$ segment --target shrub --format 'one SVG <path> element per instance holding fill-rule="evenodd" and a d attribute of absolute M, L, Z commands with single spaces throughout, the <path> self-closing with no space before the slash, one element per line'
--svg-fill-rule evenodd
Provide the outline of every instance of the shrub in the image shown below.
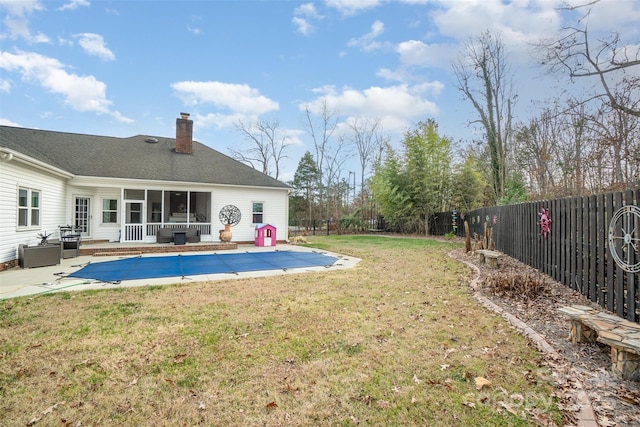
<path fill-rule="evenodd" d="M 480 285 L 491 294 L 500 297 L 505 297 L 522 300 L 532 300 L 542 296 L 545 292 L 545 282 L 538 274 L 531 272 L 508 271 L 494 273 L 484 278 Z"/>

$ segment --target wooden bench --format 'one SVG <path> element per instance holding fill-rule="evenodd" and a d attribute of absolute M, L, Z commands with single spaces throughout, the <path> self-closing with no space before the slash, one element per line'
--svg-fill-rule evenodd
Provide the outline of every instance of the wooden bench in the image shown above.
<path fill-rule="evenodd" d="M 640 381 L 640 324 L 628 321 L 617 316 L 605 313 L 587 306 L 577 305 L 562 307 L 557 310 L 571 320 L 571 329 L 570 338 L 575 343 L 583 342 L 588 343 L 598 342 L 610 346 L 611 350 L 612 371 L 623 380 Z"/>
<path fill-rule="evenodd" d="M 504 255 L 500 252 L 489 250 L 482 250 L 477 250 L 476 253 L 478 254 L 480 262 L 485 263 L 490 267 L 494 268 L 498 268 L 498 259 Z"/>

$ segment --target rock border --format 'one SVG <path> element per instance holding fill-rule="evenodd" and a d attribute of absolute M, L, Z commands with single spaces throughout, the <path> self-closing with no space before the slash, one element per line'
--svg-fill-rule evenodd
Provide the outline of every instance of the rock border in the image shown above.
<path fill-rule="evenodd" d="M 525 323 L 496 304 L 481 294 L 478 289 L 478 285 L 481 277 L 480 269 L 475 265 L 466 260 L 458 258 L 454 254 L 454 250 L 447 254 L 450 258 L 463 263 L 469 267 L 473 272 L 474 276 L 469 285 L 473 293 L 474 298 L 482 305 L 486 308 L 498 314 L 506 320 L 514 327 L 536 344 L 536 346 L 540 351 L 548 356 L 548 364 L 558 374 L 567 378 L 572 369 L 569 362 L 563 357 L 539 334 Z M 574 416 L 575 416 L 576 427 L 598 427 L 599 425 L 589 398 L 585 391 L 582 383 L 577 379 L 577 375 L 573 375 L 570 381 L 574 392 L 571 406 L 576 408 Z"/>

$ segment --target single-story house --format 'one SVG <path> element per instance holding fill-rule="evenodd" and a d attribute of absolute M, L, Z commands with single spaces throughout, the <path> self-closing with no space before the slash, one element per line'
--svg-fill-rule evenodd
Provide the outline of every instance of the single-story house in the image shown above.
<path fill-rule="evenodd" d="M 219 229 L 225 228 L 218 216 L 220 211 L 226 204 L 238 207 L 242 220 L 232 229 L 234 242 L 254 242 L 255 224 L 271 223 L 280 230 L 287 230 L 290 187 L 193 139 L 193 122 L 185 112 L 176 121 L 176 138 L 141 135 L 125 138 L 68 133 L 6 126 L 0 126 L 0 269 L 16 265 L 19 244 L 37 244 L 41 233 L 52 234 L 51 239 L 59 237 L 59 226 L 71 225 L 81 233 L 83 240 L 100 241 L 153 243 L 160 228 L 197 228 L 202 241 L 219 242 Z M 280 232 L 281 239 L 286 239 L 286 232 Z"/>

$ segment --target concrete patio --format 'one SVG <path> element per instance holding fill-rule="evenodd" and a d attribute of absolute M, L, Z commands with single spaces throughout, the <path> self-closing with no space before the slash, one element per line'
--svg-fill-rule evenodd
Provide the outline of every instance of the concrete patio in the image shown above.
<path fill-rule="evenodd" d="M 94 289 L 106 289 L 124 287 L 161 285 L 190 282 L 258 277 L 319 271 L 327 271 L 326 267 L 311 267 L 286 270 L 267 270 L 229 274 L 210 274 L 193 276 L 128 280 L 115 284 L 85 279 L 71 278 L 65 277 L 90 263 L 94 263 L 138 256 L 156 256 L 179 253 L 186 255 L 192 254 L 267 251 L 316 251 L 339 258 L 330 269 L 353 268 L 361 259 L 305 247 L 286 244 L 279 244 L 273 247 L 261 247 L 250 244 L 226 244 L 221 250 L 221 244 L 213 244 L 205 242 L 183 245 L 163 244 L 128 244 L 103 242 L 99 243 L 82 244 L 79 257 L 62 259 L 59 265 L 24 269 L 16 267 L 0 272 L 0 300 L 30 295 L 46 294 L 52 292 Z"/>

